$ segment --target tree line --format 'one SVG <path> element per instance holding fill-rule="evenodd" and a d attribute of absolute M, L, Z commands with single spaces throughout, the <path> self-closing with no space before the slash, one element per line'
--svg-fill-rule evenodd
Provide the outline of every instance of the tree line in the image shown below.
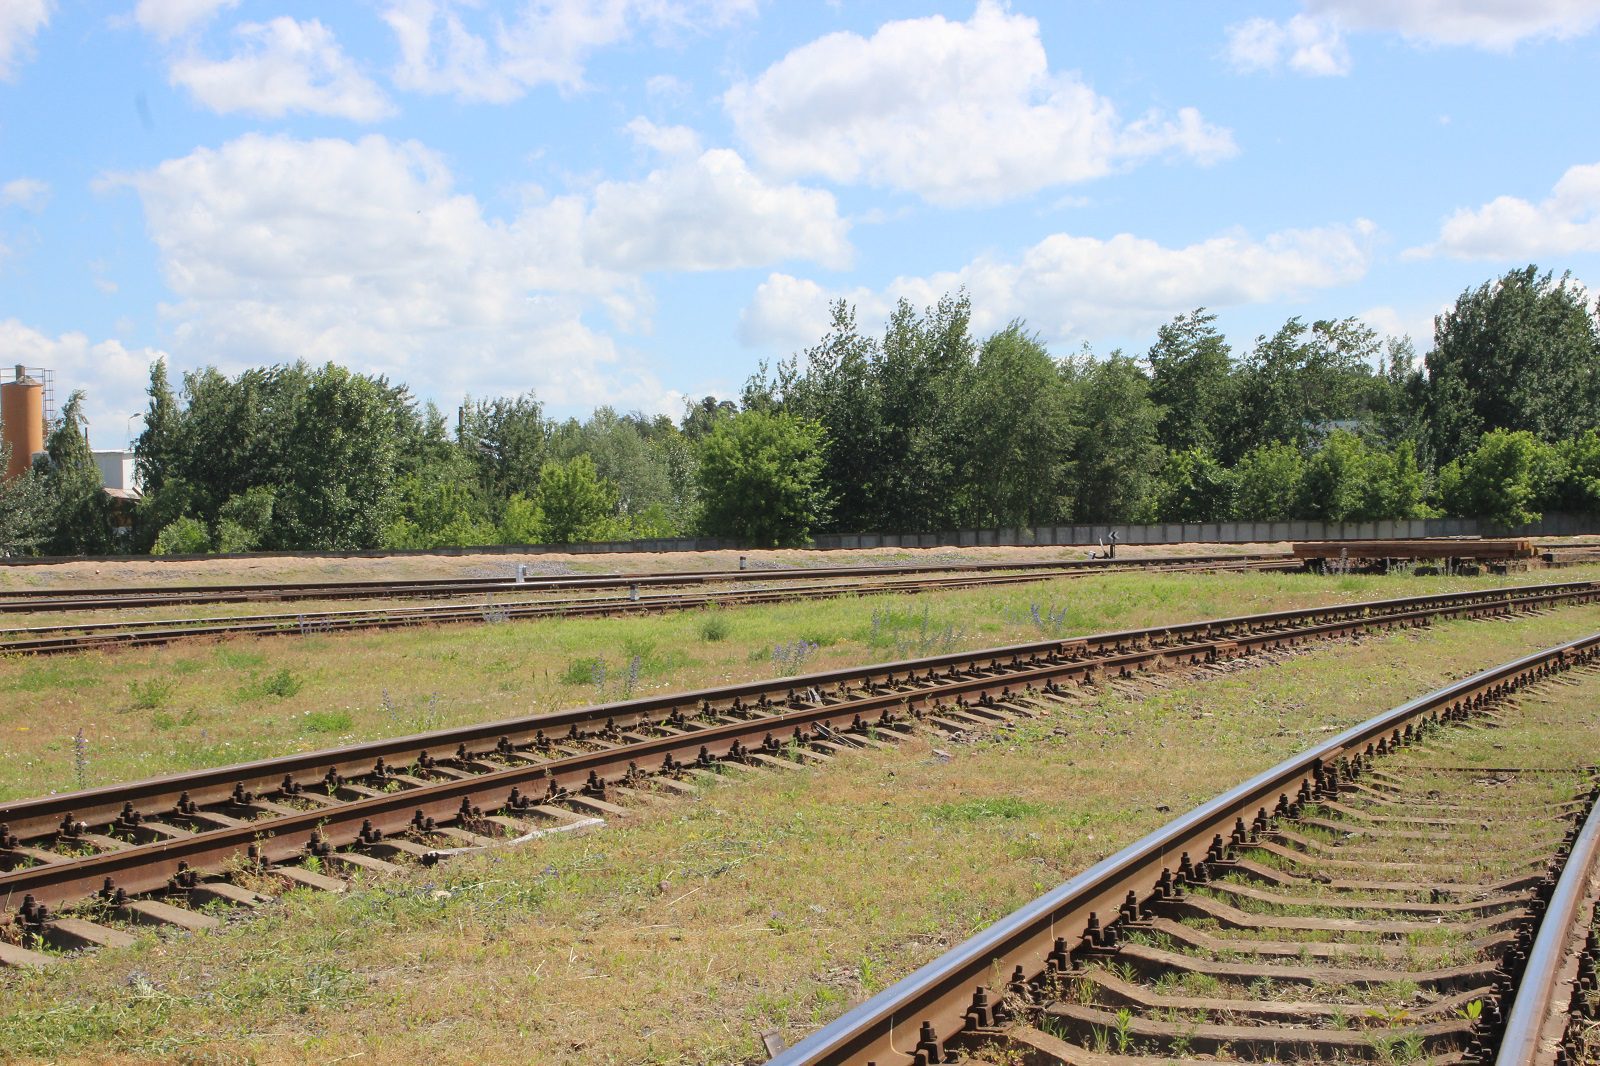
<path fill-rule="evenodd" d="M 920 311 L 902 300 L 878 332 L 864 331 L 848 303 L 835 304 L 827 333 L 812 347 L 750 377 L 738 403 L 706 397 L 676 419 L 598 408 L 586 420 L 550 418 L 535 395 L 465 400 L 453 421 L 387 379 L 303 364 L 251 369 L 231 378 L 212 368 L 186 374 L 175 391 L 161 362 L 153 365 L 143 432 L 134 446 L 144 497 L 122 513 L 99 490 L 81 415 L 81 396 L 70 398 L 31 473 L 0 488 L 0 549 L 58 554 L 394 548 L 614 540 L 702 533 L 757 544 L 799 543 L 820 531 L 920 531 L 1005 525 L 1283 519 L 1364 520 L 1452 515 L 1520 525 L 1548 510 L 1600 512 L 1600 309 L 1572 279 L 1529 266 L 1465 291 L 1436 321 L 1431 347 L 1419 360 L 1409 339 L 1384 338 L 1359 319 L 1290 321 L 1236 353 L 1203 307 L 1162 325 L 1147 352 L 1055 356 L 1021 321 L 979 338 L 964 292 Z"/>

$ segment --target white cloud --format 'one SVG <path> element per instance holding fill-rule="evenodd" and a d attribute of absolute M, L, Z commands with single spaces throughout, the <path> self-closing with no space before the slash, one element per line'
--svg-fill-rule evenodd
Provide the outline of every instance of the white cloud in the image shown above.
<path fill-rule="evenodd" d="M 604 182 L 595 188 L 586 242 L 590 258 L 601 265 L 625 271 L 730 269 L 763 265 L 787 259 L 808 259 L 836 269 L 848 266 L 851 254 L 845 222 L 839 216 L 831 193 L 795 185 L 772 185 L 751 172 L 736 151 L 715 148 L 693 159 L 654 172 L 639 182 Z"/>
<path fill-rule="evenodd" d="M 240 0 L 139 0 L 134 12 L 134 20 L 145 31 L 164 41 L 170 41 L 204 25 L 225 9 L 235 8 Z"/>
<path fill-rule="evenodd" d="M 1172 119 L 1153 112 L 1130 124 L 1122 122 L 1112 104 L 1071 75 L 1051 71 L 1035 20 L 1010 13 L 993 0 L 982 0 L 970 20 L 956 23 L 939 16 L 886 23 L 869 39 L 847 32 L 830 34 L 793 50 L 753 81 L 736 84 L 724 95 L 724 104 L 744 142 L 762 165 L 787 175 L 816 174 L 841 183 L 859 182 L 911 191 L 938 204 L 989 203 L 1023 195 L 1045 187 L 1090 179 L 1159 155 L 1185 156 L 1204 164 L 1235 153 L 1231 135 L 1185 107 Z"/>
<path fill-rule="evenodd" d="M 347 118 L 358 121 L 373 121 L 394 113 L 383 92 L 357 69 L 327 27 L 317 20 L 302 22 L 282 16 L 267 23 L 242 23 L 232 30 L 240 49 L 228 59 L 214 60 L 191 54 L 173 61 L 169 71 L 170 82 L 187 88 L 202 104 L 220 113 L 244 112 L 269 117 L 299 112 Z"/>
<path fill-rule="evenodd" d="M 642 117 L 636 117 L 624 128 L 641 145 L 669 157 L 683 157 L 698 154 L 701 150 L 701 141 L 697 132 L 686 126 L 660 126 Z"/>
<path fill-rule="evenodd" d="M 586 320 L 601 311 L 621 330 L 647 326 L 652 300 L 637 271 L 719 269 L 800 257 L 840 263 L 850 252 L 830 193 L 765 183 L 725 148 L 670 162 L 640 181 L 604 183 L 585 195 L 534 198 L 512 219 L 489 218 L 474 197 L 457 190 L 443 158 L 419 144 L 383 138 L 303 140 L 250 134 L 215 149 L 201 149 L 143 173 L 108 180 L 137 190 L 175 303 L 165 308 L 176 355 L 238 367 L 295 358 L 332 359 L 409 382 L 422 394 L 505 393 L 531 388 L 558 407 L 610 402 L 654 410 L 667 392 L 610 336 Z"/>
<path fill-rule="evenodd" d="M 1421 310 L 1414 308 L 1397 308 L 1390 305 L 1378 305 L 1360 312 L 1355 316 L 1385 336 L 1394 338 L 1409 337 L 1419 357 L 1431 348 L 1433 340 L 1434 316 L 1448 310 L 1448 305 L 1441 305 L 1429 310 Z"/>
<path fill-rule="evenodd" d="M 16 178 L 0 186 L 0 207 L 15 206 L 27 210 L 36 212 L 42 209 L 49 198 L 51 190 L 49 185 L 41 180 L 30 178 Z"/>
<path fill-rule="evenodd" d="M 58 405 L 75 389 L 84 389 L 91 444 L 98 449 L 120 448 L 127 443 L 128 416 L 144 409 L 150 363 L 166 354 L 155 349 L 128 349 L 122 342 L 112 339 L 93 342 L 84 334 L 72 331 L 53 338 L 14 319 L 0 319 L 0 351 L 5 351 L 7 362 L 54 370 Z"/>
<path fill-rule="evenodd" d="M 445 162 L 423 146 L 370 135 L 354 143 L 334 139 L 305 141 L 251 134 L 216 149 L 202 149 L 125 180 L 139 191 L 166 278 L 180 302 L 166 309 L 179 352 L 240 365 L 296 358 L 348 362 L 410 382 L 423 392 L 514 391 L 533 387 L 551 402 L 592 402 L 606 396 L 617 354 L 610 339 L 585 325 L 581 316 L 598 302 L 622 317 L 637 313 L 642 294 L 627 280 L 588 268 L 579 257 L 583 204 L 567 199 L 545 203 L 509 222 L 485 218 L 475 198 L 456 192 Z"/>
<path fill-rule="evenodd" d="M 1468 45 L 1491 50 L 1508 50 L 1523 40 L 1538 38 L 1565 39 L 1585 34 L 1600 24 L 1600 5 L 1593 0 L 1306 0 L 1310 12 L 1328 17 L 1351 29 L 1397 32 L 1417 42 L 1450 45 Z"/>
<path fill-rule="evenodd" d="M 1338 26 L 1326 19 L 1297 14 L 1283 24 L 1267 18 L 1253 18 L 1228 28 L 1230 59 L 1237 70 L 1245 72 L 1277 70 L 1285 64 L 1298 73 L 1315 76 L 1342 76 L 1350 71 L 1350 58 Z"/>
<path fill-rule="evenodd" d="M 1062 234 L 1049 235 L 1013 261 L 981 256 L 960 269 L 926 276 L 897 278 L 879 293 L 830 293 L 814 283 L 778 273 L 767 278 L 740 319 L 740 337 L 747 344 L 780 348 L 813 344 L 826 326 L 828 301 L 840 295 L 858 305 L 869 321 L 902 297 L 919 307 L 933 304 L 942 294 L 964 287 L 972 298 L 975 331 L 989 332 L 1020 316 L 1052 342 L 1067 343 L 1150 331 L 1179 313 L 1201 305 L 1217 308 L 1299 298 L 1303 293 L 1357 281 L 1366 273 L 1375 226 L 1363 219 L 1353 224 L 1277 232 L 1257 241 L 1242 233 L 1230 233 L 1176 249 L 1125 233 L 1106 240 Z"/>
<path fill-rule="evenodd" d="M 1512 196 L 1500 196 L 1476 209 L 1459 209 L 1443 223 L 1437 242 L 1406 251 L 1405 258 L 1424 258 L 1439 254 L 1459 259 L 1496 259 L 1533 260 L 1541 257 L 1600 251 L 1600 163 L 1570 167 L 1555 185 L 1550 195 L 1537 204 Z"/>
<path fill-rule="evenodd" d="M 16 77 L 21 63 L 32 56 L 32 40 L 48 22 L 52 5 L 50 0 L 6 0 L 0 6 L 0 81 L 11 81 Z"/>
<path fill-rule="evenodd" d="M 1291 69 L 1306 75 L 1343 75 L 1351 68 L 1344 36 L 1353 31 L 1396 33 L 1416 44 L 1470 46 L 1493 51 L 1509 51 L 1524 39 L 1566 39 L 1586 34 L 1600 24 L 1600 4 L 1592 0 L 1303 0 L 1304 11 L 1283 22 L 1265 18 L 1252 18 L 1227 28 L 1229 57 L 1234 67 L 1242 71 L 1273 71 L 1286 64 Z"/>
<path fill-rule="evenodd" d="M 470 0 L 391 0 L 382 15 L 396 37 L 402 55 L 393 75 L 397 86 L 418 92 L 453 95 L 461 100 L 502 103 L 520 98 L 532 87 L 549 84 L 566 91 L 582 88 L 585 64 L 593 51 L 626 40 L 642 25 L 669 32 L 724 25 L 755 12 L 756 0 L 525 0 L 512 18 L 472 16 L 479 4 Z"/>

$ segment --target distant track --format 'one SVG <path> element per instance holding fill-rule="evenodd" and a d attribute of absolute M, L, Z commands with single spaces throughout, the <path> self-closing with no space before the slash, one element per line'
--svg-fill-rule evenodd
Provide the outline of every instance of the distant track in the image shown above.
<path fill-rule="evenodd" d="M 469 594 L 598 591 L 630 588 L 685 587 L 757 581 L 822 581 L 855 578 L 940 574 L 1046 571 L 1067 573 L 1119 571 L 1182 564 L 1226 564 L 1231 562 L 1296 563 L 1289 553 L 1246 553 L 1181 556 L 1156 556 L 1095 560 L 1082 559 L 976 563 L 931 563 L 833 567 L 625 573 L 528 577 L 524 582 L 511 577 L 414 579 L 393 581 L 355 581 L 144 586 L 70 589 L 48 588 L 0 590 L 0 613 L 96 610 L 236 602 L 403 598 L 439 598 Z"/>
<path fill-rule="evenodd" d="M 563 587 L 602 590 L 583 596 L 524 598 L 531 588 L 537 595 L 539 586 L 506 582 L 476 587 L 477 592 L 494 598 L 481 601 L 186 619 L 178 618 L 54 624 L 0 630 L 0 654 L 41 655 L 106 648 L 160 645 L 189 638 L 255 635 L 312 635 L 338 631 L 382 629 L 446 623 L 497 623 L 515 619 L 596 617 L 636 613 L 656 613 L 705 607 L 762 604 L 854 594 L 931 591 L 1010 584 L 1120 572 L 1212 572 L 1258 570 L 1299 571 L 1300 564 L 1282 555 L 1264 556 L 1219 556 L 1199 560 L 1162 558 L 1081 563 L 956 566 L 949 575 L 921 569 L 863 568 L 871 572 L 847 571 L 858 580 L 816 581 L 817 571 L 720 572 L 709 576 L 716 582 L 743 582 L 747 587 L 717 591 L 674 591 L 686 581 L 681 575 L 655 575 L 575 581 Z M 652 595 L 641 592 L 640 587 L 668 587 Z M 603 592 L 619 586 L 629 589 L 623 596 Z M 146 607 L 152 604 L 141 601 L 120 607 Z"/>

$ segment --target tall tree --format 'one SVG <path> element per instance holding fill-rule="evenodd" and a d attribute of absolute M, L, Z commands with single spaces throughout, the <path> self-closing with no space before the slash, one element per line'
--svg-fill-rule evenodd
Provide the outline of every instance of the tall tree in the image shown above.
<path fill-rule="evenodd" d="M 46 466 L 43 474 L 44 488 L 52 512 L 51 531 L 44 545 L 47 554 L 101 554 L 111 551 L 114 546 L 111 524 L 111 508 L 92 454 L 82 411 L 84 393 L 76 390 L 69 397 L 46 444 Z"/>
<path fill-rule="evenodd" d="M 1549 443 L 1600 426 L 1600 303 L 1591 309 L 1584 289 L 1565 274 L 1558 280 L 1531 265 L 1463 293 L 1450 310 L 1435 319 L 1434 347 L 1426 357 L 1428 377 L 1428 412 L 1435 453 L 1443 461 L 1471 451 L 1480 435 L 1491 429 L 1524 430 Z"/>
<path fill-rule="evenodd" d="M 1159 327 L 1157 342 L 1150 348 L 1147 357 L 1151 367 L 1151 399 L 1162 409 L 1157 439 L 1168 451 L 1181 452 L 1197 448 L 1215 452 L 1219 437 L 1227 432 L 1226 420 L 1232 406 L 1233 377 L 1231 353 L 1225 339 L 1215 327 L 1216 316 L 1200 308 Z"/>
<path fill-rule="evenodd" d="M 784 413 L 751 410 L 719 424 L 703 441 L 699 475 L 703 505 L 702 527 L 709 535 L 730 537 L 755 546 L 771 547 L 805 544 L 812 528 L 825 517 L 827 504 L 823 482 L 823 429 L 819 424 Z"/>
<path fill-rule="evenodd" d="M 1017 321 L 985 340 L 956 425 L 963 451 L 959 477 L 966 486 L 967 507 L 958 518 L 962 526 L 1054 524 L 1068 520 L 1072 505 L 1072 473 L 1070 454 L 1076 435 L 1072 392 L 1040 339 Z"/>
<path fill-rule="evenodd" d="M 1142 515 L 1164 455 L 1157 441 L 1158 409 L 1151 399 L 1149 380 L 1131 357 L 1115 352 L 1099 362 L 1086 355 L 1064 365 L 1063 372 L 1077 392 L 1081 423 L 1073 454 L 1076 477 L 1077 519 L 1095 523 L 1127 522 Z"/>

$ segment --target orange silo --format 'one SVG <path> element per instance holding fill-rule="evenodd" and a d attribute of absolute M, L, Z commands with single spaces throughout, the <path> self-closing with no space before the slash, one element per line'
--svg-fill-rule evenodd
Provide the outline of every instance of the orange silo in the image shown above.
<path fill-rule="evenodd" d="M 6 443 L 10 445 L 10 455 L 5 474 L 5 479 L 10 480 L 24 473 L 30 468 L 34 454 L 44 449 L 43 383 L 28 376 L 25 366 L 15 367 L 15 380 L 0 384 L 0 430 Z"/>

